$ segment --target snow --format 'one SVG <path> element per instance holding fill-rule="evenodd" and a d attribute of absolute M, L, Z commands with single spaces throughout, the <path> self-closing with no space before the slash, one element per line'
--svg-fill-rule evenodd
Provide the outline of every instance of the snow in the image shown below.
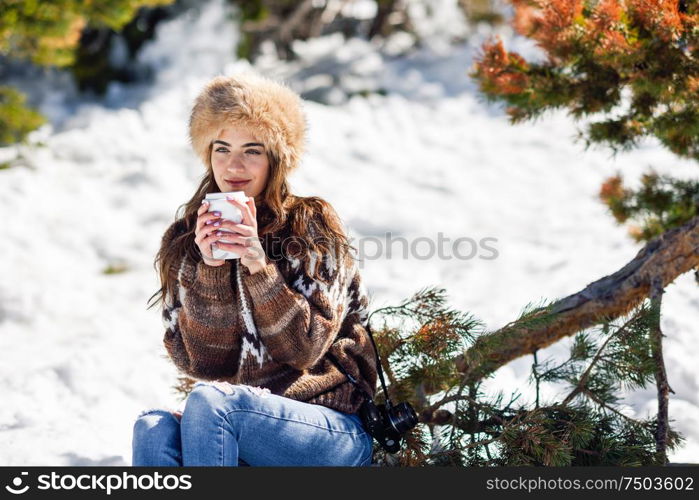
<path fill-rule="evenodd" d="M 515 318 L 529 301 L 562 298 L 619 269 L 641 249 L 613 220 L 596 196 L 603 180 L 619 171 L 632 182 L 651 165 L 659 172 L 687 178 L 696 174 L 694 164 L 676 158 L 651 139 L 638 149 L 612 158 L 608 149 L 586 150 L 572 139 L 579 125 L 563 112 L 549 113 L 537 122 L 512 126 L 499 106 L 486 104 L 467 75 L 478 47 L 489 33 L 482 25 L 470 33 L 470 41 L 450 46 L 444 41 L 467 32 L 451 1 L 442 1 L 438 15 L 424 18 L 420 28 L 430 39 L 422 49 L 397 57 L 398 38 L 383 48 L 359 39 L 341 45 L 332 37 L 295 45 L 302 57 L 293 63 L 277 62 L 270 50 L 258 65 L 260 71 L 287 78 L 299 92 L 338 82 L 331 105 L 305 101 L 310 123 L 309 151 L 290 181 L 296 194 L 322 196 L 334 205 L 364 256 L 362 271 L 374 308 L 399 302 L 424 286 L 441 286 L 447 289 L 451 306 L 477 315 L 491 332 Z M 130 465 L 132 424 L 140 412 L 151 407 L 175 407 L 180 403 L 173 389 L 177 374 L 162 345 L 163 330 L 158 308 L 146 309 L 146 302 L 159 286 L 153 262 L 162 235 L 180 205 L 189 198 L 204 171 L 187 144 L 186 125 L 191 102 L 205 82 L 218 73 L 230 74 L 248 66 L 233 57 L 237 35 L 226 22 L 227 3 L 213 0 L 194 11 L 158 26 L 157 38 L 141 53 L 142 60 L 158 68 L 153 82 L 141 85 L 113 84 L 105 101 L 77 99 L 66 78 L 47 79 L 42 109 L 52 121 L 31 136 L 45 146 L 0 149 L 2 161 L 19 156 L 14 167 L 0 171 L 0 198 L 4 238 L 0 239 L 0 383 L 4 389 L 0 417 L 0 462 L 6 465 Z M 662 323 L 669 383 L 674 390 L 669 407 L 675 428 L 687 437 L 686 445 L 669 457 L 675 462 L 696 462 L 699 455 L 699 377 L 695 368 L 699 345 L 695 340 L 699 290 L 690 272 L 666 288 Z M 525 356 L 500 369 L 485 385 L 488 391 L 520 389 L 523 400 L 533 401 L 533 386 L 527 381 L 533 358 Z M 655 390 L 628 392 L 626 412 L 639 416 L 656 412 Z M 499 29 L 508 48 L 536 58 L 536 49 L 506 28 Z M 566 354 L 570 338 L 539 352 L 539 360 Z M 384 88 L 388 95 L 352 96 L 360 88 Z M 562 388 L 544 385 L 543 399 L 562 395 Z M 102 274 L 107 266 L 127 265 L 127 273 Z M 439 253 L 429 246 L 449 237 Z M 463 237 L 455 253 L 451 244 Z M 414 249 L 402 257 L 403 245 Z M 318 77 L 318 68 L 330 68 Z"/>

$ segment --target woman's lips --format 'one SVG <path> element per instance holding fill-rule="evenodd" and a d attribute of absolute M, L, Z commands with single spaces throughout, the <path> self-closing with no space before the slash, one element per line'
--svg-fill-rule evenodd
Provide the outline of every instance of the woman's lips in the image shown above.
<path fill-rule="evenodd" d="M 228 180 L 227 182 L 233 186 L 234 187 L 238 188 L 243 187 L 250 182 L 249 180 L 245 181 L 232 181 Z"/>

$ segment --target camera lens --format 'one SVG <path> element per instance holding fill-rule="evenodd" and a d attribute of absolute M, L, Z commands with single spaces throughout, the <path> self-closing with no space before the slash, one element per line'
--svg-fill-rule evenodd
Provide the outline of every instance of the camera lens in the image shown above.
<path fill-rule="evenodd" d="M 418 418 L 414 410 L 410 404 L 405 402 L 392 407 L 389 416 L 391 424 L 396 431 L 400 434 L 404 433 L 416 426 L 418 422 Z"/>

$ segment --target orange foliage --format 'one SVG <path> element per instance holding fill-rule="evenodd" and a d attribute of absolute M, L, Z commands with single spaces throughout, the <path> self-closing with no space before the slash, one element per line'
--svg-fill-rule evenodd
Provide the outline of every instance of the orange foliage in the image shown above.
<path fill-rule="evenodd" d="M 644 236 L 642 228 L 636 225 L 630 225 L 627 231 L 629 235 L 636 241 L 640 241 L 643 237 Z"/>
<path fill-rule="evenodd" d="M 581 17 L 584 4 L 583 0 L 511 0 L 515 10 L 514 26 L 517 31 L 538 41 L 542 48 L 551 53 L 565 53 L 570 46 L 570 41 L 575 38 L 574 22 Z"/>
<path fill-rule="evenodd" d="M 678 0 L 636 0 L 630 3 L 629 8 L 630 14 L 638 20 L 640 24 L 653 33 L 661 38 L 664 42 L 668 42 L 678 39 L 683 30 L 682 18 L 678 9 Z"/>
<path fill-rule="evenodd" d="M 433 355 L 442 353 L 447 347 L 445 340 L 451 339 L 455 339 L 458 335 L 448 323 L 440 319 L 436 319 L 421 326 L 419 330 L 415 334 L 415 339 L 422 347 Z"/>
<path fill-rule="evenodd" d="M 591 38 L 597 41 L 596 53 L 601 56 L 606 52 L 620 53 L 632 49 L 623 32 L 623 14 L 627 11 L 631 20 L 645 28 L 665 42 L 676 40 L 685 32 L 696 27 L 699 18 L 697 14 L 679 13 L 678 0 L 601 0 L 595 3 L 587 2 L 593 9 L 588 19 L 583 17 L 584 0 L 509 0 L 514 8 L 513 28 L 520 34 L 534 39 L 551 56 L 565 56 L 571 48 L 571 43 L 578 38 Z"/>
<path fill-rule="evenodd" d="M 477 68 L 482 74 L 487 82 L 493 87 L 494 91 L 500 94 L 516 94 L 521 92 L 528 84 L 528 78 L 522 71 L 528 67 L 527 63 L 519 54 L 506 51 L 499 35 L 494 43 L 486 42 L 483 45 L 483 54 L 476 64 Z"/>
<path fill-rule="evenodd" d="M 566 29 L 573 24 L 576 18 L 581 17 L 584 4 L 583 0 L 540 0 L 538 4 L 543 5 L 542 25 L 551 31 L 561 31 Z"/>
<path fill-rule="evenodd" d="M 691 75 L 687 77 L 687 87 L 690 92 L 699 92 L 699 77 L 693 76 L 692 77 Z"/>
<path fill-rule="evenodd" d="M 622 13 L 625 6 L 622 0 L 601 0 L 596 6 L 589 20 L 589 34 L 592 38 L 596 38 L 598 44 L 594 50 L 596 56 L 601 57 L 611 53 L 622 53 L 631 49 L 631 48 L 623 33 L 619 31 L 621 27 L 622 17 Z"/>
<path fill-rule="evenodd" d="M 609 178 L 602 184 L 599 195 L 602 200 L 606 202 L 613 199 L 619 199 L 623 197 L 624 193 L 623 184 L 621 176 L 617 175 Z"/>
<path fill-rule="evenodd" d="M 512 4 L 514 8 L 513 28 L 519 33 L 524 36 L 530 36 L 536 27 L 536 16 L 538 9 L 527 0 L 512 0 Z"/>
<path fill-rule="evenodd" d="M 595 31 L 601 32 L 613 28 L 615 24 L 621 21 L 622 10 L 625 6 L 623 4 L 623 0 L 601 0 L 596 6 L 591 16 L 591 24 Z"/>

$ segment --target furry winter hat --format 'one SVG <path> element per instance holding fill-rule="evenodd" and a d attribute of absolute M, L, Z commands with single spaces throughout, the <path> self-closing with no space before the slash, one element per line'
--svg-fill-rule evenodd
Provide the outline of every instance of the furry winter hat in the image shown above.
<path fill-rule="evenodd" d="M 217 76 L 207 83 L 195 100 L 189 120 L 189 136 L 192 147 L 205 166 L 210 169 L 209 146 L 223 127 L 245 126 L 268 148 L 275 154 L 283 171 L 287 174 L 297 168 L 305 148 L 307 124 L 300 96 L 282 83 L 252 72 L 245 72 L 229 76 Z"/>

